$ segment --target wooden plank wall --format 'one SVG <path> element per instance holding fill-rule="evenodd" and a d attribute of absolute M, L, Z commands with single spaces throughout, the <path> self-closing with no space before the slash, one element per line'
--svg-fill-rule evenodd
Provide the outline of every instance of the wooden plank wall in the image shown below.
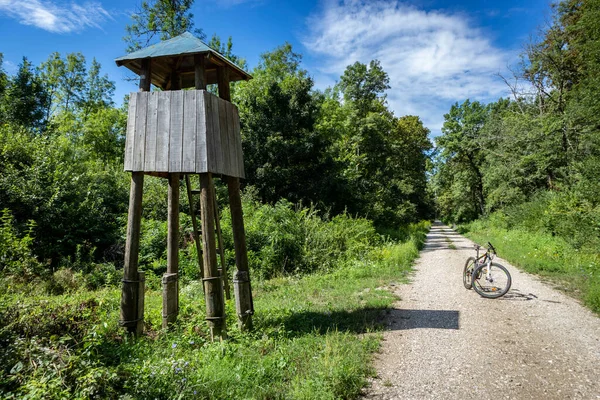
<path fill-rule="evenodd" d="M 240 178 L 244 178 L 244 172 L 238 109 L 234 105 L 204 90 L 180 90 L 159 92 L 139 92 L 131 93 L 130 97 L 125 150 L 125 171 L 184 173 L 204 173 L 208 172 Z"/>

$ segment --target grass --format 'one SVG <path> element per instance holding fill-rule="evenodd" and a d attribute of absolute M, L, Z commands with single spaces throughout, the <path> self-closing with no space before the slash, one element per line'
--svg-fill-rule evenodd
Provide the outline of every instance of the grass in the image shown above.
<path fill-rule="evenodd" d="M 411 239 L 403 243 L 387 243 L 374 247 L 365 257 L 352 259 L 335 269 L 302 277 L 282 277 L 253 283 L 256 313 L 254 317 L 255 331 L 243 334 L 235 326 L 233 301 L 227 304 L 229 340 L 211 344 L 204 318 L 204 301 L 200 285 L 194 281 L 181 289 L 179 320 L 173 330 L 161 330 L 161 291 L 151 290 L 146 293 L 146 334 L 137 340 L 128 336 L 118 327 L 120 290 L 116 288 L 76 292 L 59 296 L 37 295 L 34 289 L 24 293 L 4 282 L 0 297 L 0 317 L 4 324 L 0 328 L 0 397 L 8 399 L 24 398 L 39 399 L 135 398 L 286 399 L 333 399 L 358 397 L 369 376 L 373 376 L 372 357 L 379 347 L 382 314 L 396 299 L 385 287 L 391 283 L 405 282 L 429 226 L 423 225 L 413 232 Z"/>
<path fill-rule="evenodd" d="M 479 243 L 492 242 L 497 249 L 500 256 L 515 265 L 528 272 L 536 274 L 551 282 L 558 288 L 579 299 L 588 307 L 596 313 L 600 313 L 600 254 L 596 251 L 584 251 L 573 247 L 563 239 L 544 232 L 533 232 L 523 229 L 506 229 L 497 227 L 488 221 L 482 220 L 460 227 L 460 231 L 471 239 Z"/>

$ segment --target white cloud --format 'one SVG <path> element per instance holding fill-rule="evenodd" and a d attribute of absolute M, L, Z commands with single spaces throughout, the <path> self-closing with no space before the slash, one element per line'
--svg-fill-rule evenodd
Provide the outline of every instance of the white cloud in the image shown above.
<path fill-rule="evenodd" d="M 318 13 L 308 18 L 309 33 L 303 40 L 303 45 L 321 61 L 316 75 L 317 85 L 322 87 L 321 77 L 339 77 L 347 66 L 357 61 L 367 63 L 373 59 L 378 59 L 389 76 L 391 88 L 388 92 L 388 102 L 397 115 L 418 114 L 434 135 L 439 133 L 444 115 L 455 101 L 461 102 L 467 98 L 474 100 L 491 101 L 507 94 L 506 86 L 495 74 L 506 71 L 507 62 L 515 56 L 509 52 L 495 47 L 482 31 L 470 26 L 467 16 L 433 11 L 427 12 L 397 1 L 367 0 L 326 0 Z"/>
<path fill-rule="evenodd" d="M 42 0 L 0 0 L 0 14 L 16 19 L 21 23 L 25 25 L 31 25 L 50 32 L 57 33 L 66 33 L 80 31 L 88 27 L 100 28 L 100 23 L 110 18 L 109 13 L 98 2 L 87 2 L 80 5 L 73 2 L 68 4 Z"/>

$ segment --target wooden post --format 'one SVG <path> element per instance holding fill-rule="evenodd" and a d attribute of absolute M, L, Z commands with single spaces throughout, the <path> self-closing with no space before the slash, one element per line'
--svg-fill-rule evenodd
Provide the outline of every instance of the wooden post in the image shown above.
<path fill-rule="evenodd" d="M 141 61 L 141 67 L 142 73 L 141 71 L 139 86 L 139 90 L 149 92 L 151 87 L 151 82 L 152 66 L 150 58 L 146 58 Z"/>
<path fill-rule="evenodd" d="M 206 90 L 206 85 L 205 62 L 205 55 L 201 54 L 194 55 L 195 79 L 195 90 Z"/>
<path fill-rule="evenodd" d="M 177 318 L 178 302 L 178 275 L 175 273 L 165 273 L 162 278 L 162 297 L 163 301 L 162 316 L 162 327 L 166 328 L 171 324 L 175 322 Z"/>
<path fill-rule="evenodd" d="M 238 267 L 233 280 L 233 289 L 235 296 L 235 306 L 238 317 L 238 325 L 241 330 L 248 330 L 252 329 L 252 314 L 254 314 L 254 305 L 252 299 L 252 289 L 250 285 L 250 272 L 248 268 L 248 252 L 246 248 L 246 233 L 244 227 L 244 216 L 242 212 L 242 200 L 240 196 L 240 179 L 229 176 L 227 179 L 227 187 L 229 194 L 229 208 L 231 211 L 231 227 L 233 230 L 233 242 L 235 250 L 235 265 Z M 229 86 L 229 69 L 222 67 L 217 67 L 217 83 L 219 87 L 219 96 L 224 100 L 231 101 L 231 90 Z"/>
<path fill-rule="evenodd" d="M 168 283 L 168 288 L 163 286 L 163 328 L 172 322 L 176 321 L 178 313 L 178 289 L 179 235 L 179 201 L 180 183 L 179 178 L 180 174 L 172 172 L 169 176 L 168 203 L 168 226 L 167 249 L 167 272 L 163 278 L 163 284 Z"/>
<path fill-rule="evenodd" d="M 227 101 L 231 101 L 230 89 L 229 76 L 229 69 L 226 67 L 217 67 L 217 77 L 218 89 L 219 97 Z"/>
<path fill-rule="evenodd" d="M 214 205 L 212 173 L 204 173 L 200 175 L 201 191 L 201 211 L 202 227 L 204 276 L 203 280 L 206 306 L 206 318 L 209 324 L 212 341 L 217 337 L 221 339 L 226 338 L 225 311 L 222 278 L 219 276 L 217 262 L 215 235 Z"/>
<path fill-rule="evenodd" d="M 138 335 L 143 334 L 144 302 L 144 273 L 138 271 L 140 229 L 141 223 L 143 188 L 144 172 L 133 171 L 131 179 L 130 195 L 124 265 L 120 315 L 120 325 L 126 327 L 129 332 Z M 140 77 L 139 87 L 140 91 L 150 91 L 152 66 L 150 58 L 142 59 L 142 73 Z"/>
<path fill-rule="evenodd" d="M 229 199 L 232 222 L 233 235 L 237 270 L 234 276 L 234 290 L 238 320 L 238 325 L 241 330 L 252 330 L 252 316 L 254 311 L 249 272 L 242 207 L 240 193 L 240 187 L 239 178 L 231 177 L 227 177 Z M 219 96 L 225 100 L 231 101 L 230 87 L 229 82 L 229 70 L 225 67 L 217 67 L 217 77 Z"/>
<path fill-rule="evenodd" d="M 144 176 L 143 172 L 132 172 L 128 216 L 127 234 L 126 238 L 124 268 L 124 275 L 122 288 L 120 318 L 120 325 L 126 327 L 130 333 L 138 333 L 143 325 L 143 320 L 139 321 L 139 315 L 143 315 L 143 310 L 138 310 L 139 304 L 143 304 L 143 299 L 140 303 L 139 297 L 144 295 L 139 292 L 139 284 L 138 263 L 140 231 L 142 208 L 143 184 Z"/>
<path fill-rule="evenodd" d="M 180 90 L 181 86 L 180 77 L 179 73 L 175 70 L 174 69 L 171 73 L 171 75 L 170 80 L 171 78 L 170 89 L 171 91 L 176 90 Z"/>
<path fill-rule="evenodd" d="M 252 330 L 252 317 L 254 310 L 249 271 L 243 214 L 240 193 L 240 187 L 239 178 L 232 177 L 228 177 L 227 181 L 234 243 L 237 270 L 234 276 L 234 290 L 238 320 L 238 325 L 241 330 Z"/>
<path fill-rule="evenodd" d="M 136 335 L 139 336 L 143 333 L 144 323 L 144 314 L 145 292 L 145 272 L 139 270 L 138 275 L 138 295 L 137 310 L 137 314 Z"/>

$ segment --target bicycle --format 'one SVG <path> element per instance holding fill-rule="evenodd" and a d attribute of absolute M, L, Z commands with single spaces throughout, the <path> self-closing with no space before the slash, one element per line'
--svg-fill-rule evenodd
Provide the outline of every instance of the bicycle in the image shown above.
<path fill-rule="evenodd" d="M 466 262 L 463 272 L 463 283 L 466 289 L 473 289 L 481 296 L 487 298 L 498 298 L 504 295 L 509 291 L 512 281 L 511 275 L 505 267 L 497 263 L 492 262 L 493 257 L 496 255 L 496 251 L 492 244 L 488 242 L 486 252 L 480 257 L 479 252 L 483 247 L 476 244 L 474 246 L 477 253 L 476 257 L 469 257 Z"/>

